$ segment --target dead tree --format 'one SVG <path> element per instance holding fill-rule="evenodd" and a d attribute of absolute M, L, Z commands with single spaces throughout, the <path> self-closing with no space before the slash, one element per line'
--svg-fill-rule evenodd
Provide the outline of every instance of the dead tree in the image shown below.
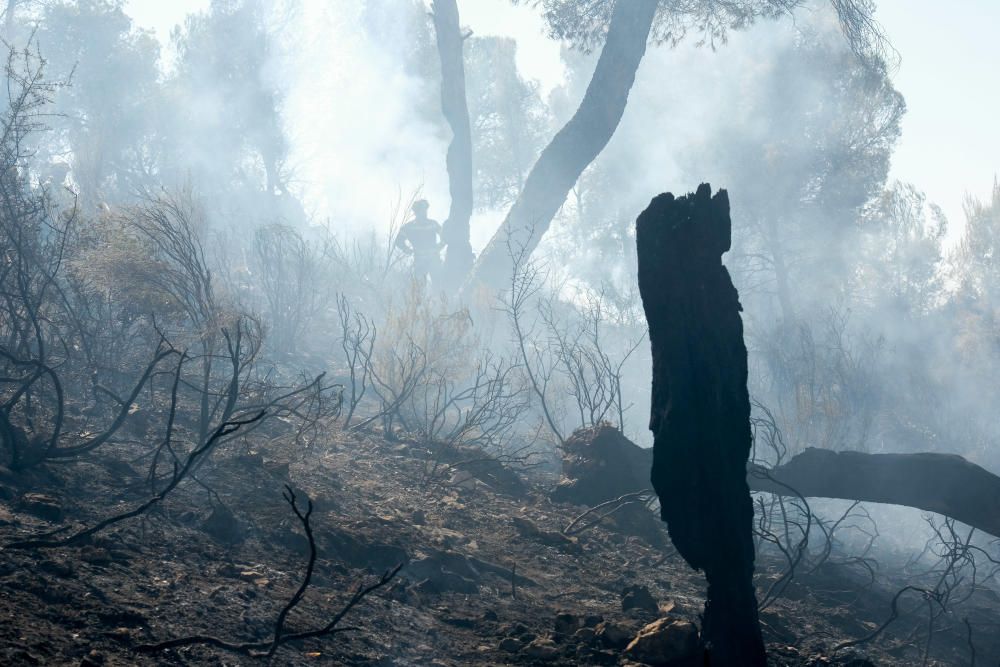
<path fill-rule="evenodd" d="M 652 346 L 653 378 L 650 428 L 654 435 L 652 483 L 660 499 L 662 517 L 667 523 L 672 541 L 690 566 L 705 571 L 708 586 L 702 636 L 712 665 L 766 665 L 766 658 L 759 623 L 754 585 L 753 505 L 746 479 L 746 467 L 752 443 L 747 360 L 738 294 L 720 257 L 732 244 L 728 197 L 724 189 L 712 197 L 709 185 L 703 183 L 695 194 L 676 199 L 669 193 L 656 197 L 637 220 L 638 278 Z"/>
<path fill-rule="evenodd" d="M 765 471 L 759 466 L 750 466 L 748 479 L 755 490 L 788 496 L 790 487 L 806 497 L 823 497 L 901 505 L 933 512 L 955 519 L 991 535 L 1000 537 L 1000 477 L 957 455 L 934 453 L 880 454 L 807 448 L 784 464 Z"/>
<path fill-rule="evenodd" d="M 368 390 L 371 380 L 372 359 L 378 332 L 375 322 L 353 308 L 347 295 L 341 294 L 337 298 L 337 308 L 341 331 L 340 341 L 349 376 L 350 390 L 347 400 L 347 413 L 342 426 L 345 429 L 349 428 L 352 417 Z"/>
<path fill-rule="evenodd" d="M 1000 477 L 957 455 L 935 453 L 873 454 L 807 448 L 788 460 L 769 467 L 755 461 L 747 466 L 747 480 L 751 491 L 791 497 L 828 498 L 898 505 L 937 513 L 956 520 L 994 537 L 1000 536 Z M 598 441 L 585 430 L 579 430 L 566 441 L 584 440 L 574 446 L 579 458 L 595 457 L 592 466 L 599 470 L 613 462 L 632 472 L 617 471 L 613 474 L 582 475 L 578 483 L 581 488 L 593 486 L 601 491 L 600 495 L 581 502 L 602 502 L 638 490 L 642 486 L 634 481 L 643 478 L 651 465 L 651 452 L 620 436 L 614 448 L 604 452 L 594 447 Z M 582 469 L 578 466 L 573 472 L 578 474 Z"/>

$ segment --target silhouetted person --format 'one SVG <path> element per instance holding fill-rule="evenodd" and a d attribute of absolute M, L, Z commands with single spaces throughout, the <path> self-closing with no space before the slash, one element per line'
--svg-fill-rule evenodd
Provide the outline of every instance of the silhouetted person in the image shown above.
<path fill-rule="evenodd" d="M 429 206 L 427 200 L 419 200 L 413 203 L 412 209 L 414 217 L 402 226 L 397 236 L 396 246 L 405 253 L 413 256 L 413 272 L 415 277 L 424 281 L 429 276 L 433 282 L 438 276 L 441 265 L 440 251 L 444 246 L 441 240 L 441 226 L 438 222 L 427 217 Z"/>

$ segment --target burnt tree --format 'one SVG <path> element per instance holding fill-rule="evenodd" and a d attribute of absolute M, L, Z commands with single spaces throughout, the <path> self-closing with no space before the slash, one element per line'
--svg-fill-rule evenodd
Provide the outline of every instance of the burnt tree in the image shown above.
<path fill-rule="evenodd" d="M 816 448 L 807 448 L 787 462 L 774 468 L 767 469 L 753 464 L 748 470 L 748 481 L 754 491 L 762 491 L 780 495 L 832 498 L 900 505 L 940 514 L 996 537 L 1000 537 L 1000 477 L 958 455 L 929 452 L 873 454 L 851 451 L 833 451 Z"/>
<path fill-rule="evenodd" d="M 653 365 L 652 404 L 650 426 L 655 438 L 651 481 L 660 499 L 661 513 L 677 550 L 692 567 L 705 571 L 708 586 L 702 632 L 709 662 L 714 665 L 766 665 L 753 582 L 754 554 L 752 530 L 753 508 L 745 473 L 751 446 L 750 405 L 747 387 L 747 357 L 738 294 L 720 257 L 732 244 L 728 194 L 722 189 L 713 198 L 709 184 L 702 184 L 695 194 L 676 199 L 668 193 L 657 196 L 637 220 L 638 274 L 640 291 L 649 328 Z"/>
<path fill-rule="evenodd" d="M 470 221 L 473 210 L 473 174 L 471 129 L 466 94 L 463 49 L 465 37 L 461 32 L 457 0 L 434 0 L 432 7 L 432 14 L 441 66 L 441 90 L 442 112 L 450 127 L 453 135 L 446 157 L 451 202 L 448 217 L 443 226 L 442 236 L 447 247 L 444 265 L 446 276 L 459 281 L 473 266 L 473 255 L 470 242 Z"/>

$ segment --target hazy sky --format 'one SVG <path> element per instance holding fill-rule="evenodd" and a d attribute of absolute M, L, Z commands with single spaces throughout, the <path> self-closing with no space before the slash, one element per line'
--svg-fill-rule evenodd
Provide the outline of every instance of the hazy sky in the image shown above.
<path fill-rule="evenodd" d="M 169 34 L 171 27 L 181 22 L 187 13 L 205 8 L 209 4 L 207 0 L 173 0 L 169 2 L 163 2 L 159 0 L 126 0 L 126 11 L 141 27 L 155 29 L 161 39 L 165 39 Z"/>
<path fill-rule="evenodd" d="M 880 0 L 878 16 L 903 59 L 894 81 L 906 98 L 908 110 L 903 122 L 903 136 L 894 158 L 893 173 L 896 177 L 914 182 L 946 211 L 954 229 L 963 222 L 962 203 L 966 192 L 981 198 L 987 197 L 1000 170 L 1000 124 L 997 119 L 1000 108 L 1000 44 L 996 29 L 1000 22 L 1000 3 L 996 0 L 963 0 L 959 2 L 944 2 L 940 0 Z"/>
<path fill-rule="evenodd" d="M 1000 131 L 996 119 L 1000 106 L 997 68 L 1000 64 L 1000 40 L 996 36 L 996 26 L 1000 24 L 1000 3 L 996 0 L 964 0 L 959 4 L 936 0 L 879 0 L 878 16 L 903 60 L 895 76 L 896 87 L 906 96 L 908 111 L 903 124 L 903 136 L 893 162 L 893 176 L 916 184 L 947 212 L 954 234 L 962 224 L 962 203 L 966 193 L 985 198 L 1000 170 Z M 459 0 L 463 20 L 478 34 L 508 34 L 519 40 L 519 65 L 527 75 L 540 80 L 546 89 L 556 84 L 562 73 L 558 45 L 545 37 L 541 19 L 527 6 L 513 7 L 505 0 Z M 207 7 L 209 0 L 128 0 L 127 9 L 140 26 L 153 28 L 164 41 L 173 25 L 179 23 L 187 12 Z"/>

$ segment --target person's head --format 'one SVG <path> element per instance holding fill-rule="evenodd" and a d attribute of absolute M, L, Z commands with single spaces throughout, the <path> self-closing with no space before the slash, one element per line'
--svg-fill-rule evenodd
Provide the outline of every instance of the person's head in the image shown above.
<path fill-rule="evenodd" d="M 414 202 L 412 206 L 412 210 L 414 214 L 417 218 L 422 218 L 426 217 L 429 209 L 429 204 L 425 199 L 421 199 Z"/>

